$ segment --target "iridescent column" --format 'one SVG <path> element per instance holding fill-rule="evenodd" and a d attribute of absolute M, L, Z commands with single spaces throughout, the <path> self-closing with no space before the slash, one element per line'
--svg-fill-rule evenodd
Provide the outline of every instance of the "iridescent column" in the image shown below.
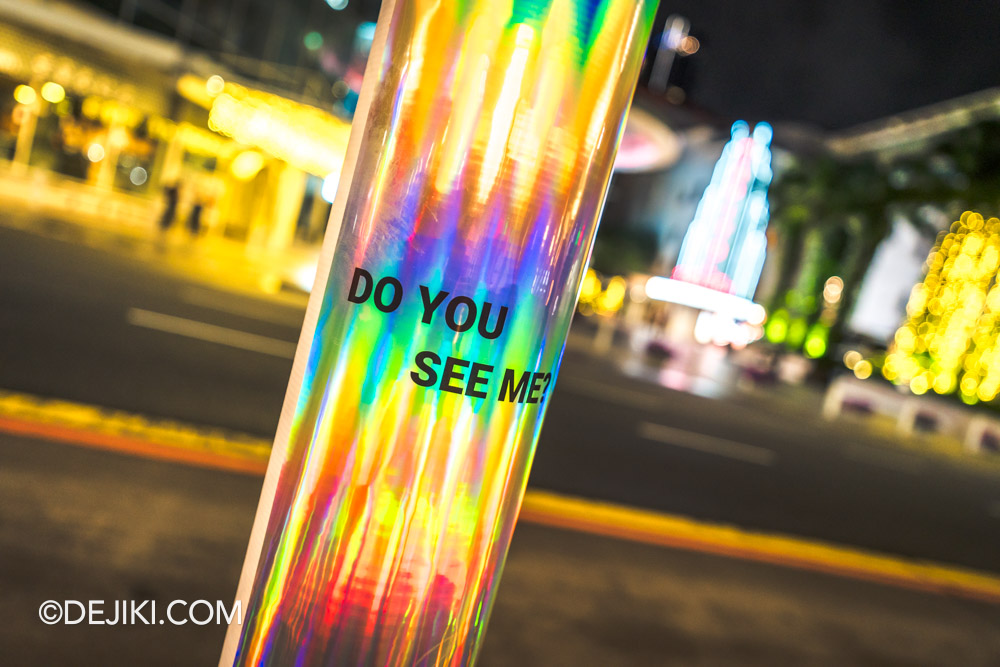
<path fill-rule="evenodd" d="M 238 594 L 247 614 L 242 627 L 231 626 L 222 665 L 470 665 L 478 650 L 522 497 L 546 403 L 557 371 L 656 4 L 642 0 L 391 0 L 383 5 L 342 180 L 292 375 Z"/>

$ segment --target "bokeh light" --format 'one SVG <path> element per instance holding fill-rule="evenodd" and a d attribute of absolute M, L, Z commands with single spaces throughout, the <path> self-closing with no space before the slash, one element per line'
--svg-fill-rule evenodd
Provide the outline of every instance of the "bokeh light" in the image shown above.
<path fill-rule="evenodd" d="M 843 359 L 845 366 L 850 369 L 854 369 L 858 363 L 863 360 L 863 356 L 858 350 L 850 350 L 844 354 Z"/>
<path fill-rule="evenodd" d="M 258 151 L 244 151 L 234 158 L 230 166 L 230 170 L 234 177 L 242 181 L 248 181 L 254 178 L 262 168 L 264 164 L 263 156 Z"/>
<path fill-rule="evenodd" d="M 148 173 L 143 167 L 137 166 L 130 170 L 129 179 L 132 184 L 136 186 L 140 186 L 146 183 L 148 179 Z"/>
<path fill-rule="evenodd" d="M 36 91 L 30 86 L 21 84 L 15 87 L 14 92 L 14 98 L 18 103 L 26 105 L 32 104 L 36 101 L 37 97 Z"/>
<path fill-rule="evenodd" d="M 809 328 L 804 340 L 803 349 L 806 356 L 812 359 L 816 359 L 821 357 L 826 353 L 829 334 L 829 329 L 821 323 L 817 323 Z"/>
<path fill-rule="evenodd" d="M 773 312 L 764 329 L 765 338 L 770 342 L 776 344 L 782 343 L 786 340 L 788 333 L 788 313 L 783 308 Z"/>
<path fill-rule="evenodd" d="M 588 269 L 583 282 L 579 298 L 580 312 L 587 316 L 594 313 L 601 315 L 611 315 L 621 310 L 629 293 L 629 284 L 623 276 L 613 276 L 607 280 L 606 285 L 593 269 Z"/>
<path fill-rule="evenodd" d="M 683 55 L 692 55 L 700 49 L 700 41 L 695 37 L 688 35 L 681 39 L 677 49 L 678 52 Z"/>
<path fill-rule="evenodd" d="M 62 102 L 65 98 L 65 89 L 59 84 L 51 81 L 43 84 L 40 91 L 42 99 L 50 103 L 55 104 Z"/>
<path fill-rule="evenodd" d="M 823 296 L 825 301 L 830 304 L 835 304 L 839 302 L 841 298 L 844 286 L 843 280 L 837 276 L 831 276 L 825 283 L 823 291 Z"/>
<path fill-rule="evenodd" d="M 317 50 L 323 46 L 323 37 L 319 32 L 313 31 L 306 34 L 303 40 L 304 46 L 311 51 Z"/>
<path fill-rule="evenodd" d="M 1000 348 L 997 343 L 1000 326 L 1000 285 L 997 281 L 1000 264 L 1000 218 L 985 219 L 978 213 L 967 211 L 949 230 L 940 234 L 927 260 L 927 272 L 923 281 L 912 289 L 907 306 L 908 319 L 897 331 L 883 370 L 884 377 L 900 384 L 908 384 L 911 390 L 919 394 L 931 390 L 940 394 L 949 394 L 958 390 L 964 402 L 991 401 L 1000 393 Z"/>
<path fill-rule="evenodd" d="M 222 93 L 225 89 L 225 81 L 221 76 L 213 75 L 206 80 L 206 90 L 211 96 L 216 96 Z"/>
<path fill-rule="evenodd" d="M 105 158 L 105 147 L 99 143 L 91 143 L 87 149 L 87 157 L 89 161 L 97 163 Z"/>

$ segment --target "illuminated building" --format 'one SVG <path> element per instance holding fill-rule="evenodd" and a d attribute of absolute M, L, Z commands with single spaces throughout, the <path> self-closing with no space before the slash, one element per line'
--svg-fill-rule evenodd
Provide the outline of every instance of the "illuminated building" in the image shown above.
<path fill-rule="evenodd" d="M 88 9 L 56 3 L 9 3 L 0 10 L 0 172 L 11 182 L 24 180 L 24 187 L 7 188 L 27 202 L 37 202 L 47 214 L 110 226 L 154 228 L 161 212 L 163 186 L 180 185 L 181 199 L 177 221 L 181 223 L 196 202 L 201 206 L 204 233 L 271 250 L 281 250 L 296 242 L 316 242 L 322 234 L 346 146 L 348 123 L 322 110 L 291 99 L 293 95 L 271 85 L 269 92 L 256 90 L 225 67 L 164 38 L 124 26 Z"/>
<path fill-rule="evenodd" d="M 694 216 L 699 202 L 709 182 L 723 147 L 729 139 L 731 123 L 699 115 L 683 107 L 669 104 L 640 87 L 636 93 L 610 187 L 594 254 L 594 267 L 607 275 L 635 272 L 666 275 L 674 265 L 685 234 Z"/>
<path fill-rule="evenodd" d="M 654 276 L 645 285 L 645 296 L 655 301 L 664 301 L 689 310 L 696 318 L 692 327 L 686 322 L 678 327 L 674 334 L 686 335 L 680 330 L 688 328 L 697 342 L 741 347 L 759 338 L 765 317 L 764 309 L 752 301 L 763 266 L 767 242 L 765 233 L 768 220 L 767 188 L 772 178 L 770 143 L 772 136 L 771 125 L 759 123 L 752 133 L 747 122 L 739 121 L 732 125 L 729 141 L 724 146 L 685 235 L 678 259 L 670 278 Z"/>
<path fill-rule="evenodd" d="M 964 402 L 992 401 L 1000 391 L 1000 346 L 997 341 L 1000 330 L 1000 284 L 997 277 L 1000 264 L 1000 218 L 984 219 L 982 215 L 968 211 L 946 231 L 941 233 L 927 260 L 927 272 L 922 282 L 913 288 L 907 306 L 908 320 L 898 329 L 882 370 L 884 377 L 898 384 L 906 384 L 916 395 L 932 391 L 941 394 L 958 392 Z"/>
<path fill-rule="evenodd" d="M 747 299 L 753 298 L 763 264 L 766 248 L 765 232 L 768 220 L 767 188 L 772 178 L 770 146 L 772 131 L 768 123 L 759 123 L 751 134 L 747 122 L 739 121 L 732 125 L 730 141 L 724 148 L 685 237 L 672 278 Z"/>

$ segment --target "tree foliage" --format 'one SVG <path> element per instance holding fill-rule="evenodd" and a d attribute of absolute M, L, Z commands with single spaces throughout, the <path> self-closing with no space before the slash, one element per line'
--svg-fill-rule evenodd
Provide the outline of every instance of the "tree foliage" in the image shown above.
<path fill-rule="evenodd" d="M 964 210 L 980 210 L 985 213 L 1000 210 L 1000 121 L 989 120 L 952 131 L 930 140 L 916 141 L 893 154 L 869 152 L 845 159 L 827 153 L 801 157 L 773 183 L 770 194 L 772 227 L 777 241 L 778 274 L 775 289 L 769 300 L 770 310 L 808 327 L 818 323 L 827 327 L 831 344 L 841 337 L 844 322 L 855 301 L 865 273 L 880 242 L 889 234 L 893 217 L 901 214 L 933 235 L 933 221 L 943 216 L 952 221 Z M 844 288 L 832 318 L 830 304 L 824 304 L 822 294 L 825 281 L 834 274 L 843 280 Z M 801 341 L 789 340 L 796 347 Z"/>

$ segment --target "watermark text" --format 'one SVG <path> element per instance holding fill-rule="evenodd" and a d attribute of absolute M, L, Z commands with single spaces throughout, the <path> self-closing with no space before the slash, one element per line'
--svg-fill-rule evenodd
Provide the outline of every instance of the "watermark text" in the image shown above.
<path fill-rule="evenodd" d="M 39 605 L 39 620 L 49 625 L 168 625 L 216 625 L 243 624 L 242 604 L 239 600 L 227 604 L 222 601 L 196 600 L 192 601 L 176 600 L 160 605 L 154 600 L 90 600 L 86 601 L 72 600 L 49 600 Z"/>

